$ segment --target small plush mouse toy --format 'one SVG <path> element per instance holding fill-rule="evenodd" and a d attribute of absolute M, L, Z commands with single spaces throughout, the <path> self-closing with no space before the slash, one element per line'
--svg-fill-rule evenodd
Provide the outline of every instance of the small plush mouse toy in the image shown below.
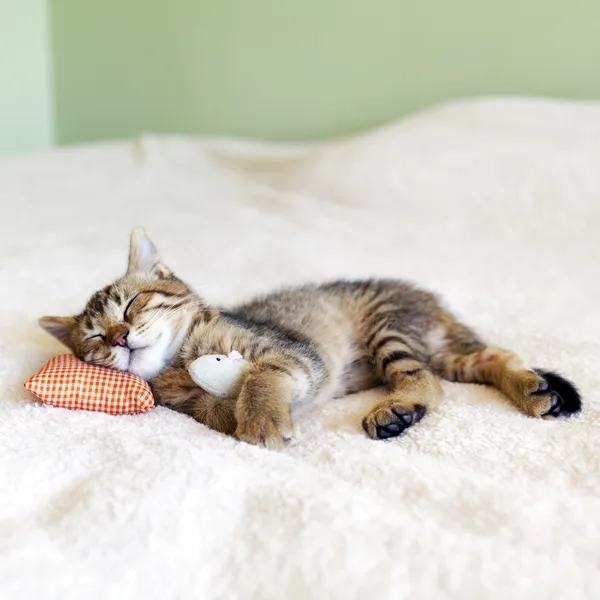
<path fill-rule="evenodd" d="M 212 395 L 226 399 L 236 399 L 241 389 L 244 375 L 250 364 L 236 350 L 227 355 L 203 355 L 191 363 L 188 368 L 189 373 L 196 384 Z"/>

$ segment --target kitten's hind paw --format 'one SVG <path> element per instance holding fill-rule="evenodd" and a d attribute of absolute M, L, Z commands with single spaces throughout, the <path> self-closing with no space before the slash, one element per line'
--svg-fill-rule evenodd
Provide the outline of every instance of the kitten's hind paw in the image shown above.
<path fill-rule="evenodd" d="M 373 439 L 386 439 L 399 436 L 407 429 L 422 419 L 426 412 L 426 407 L 418 404 L 404 404 L 396 398 L 385 399 L 370 412 L 363 420 L 362 425 L 367 435 Z"/>
<path fill-rule="evenodd" d="M 574 384 L 562 376 L 557 373 L 540 369 L 532 369 L 536 374 L 544 380 L 548 387 L 542 393 L 551 393 L 551 404 L 544 416 L 568 416 L 576 414 L 580 412 L 582 405 L 581 395 Z"/>

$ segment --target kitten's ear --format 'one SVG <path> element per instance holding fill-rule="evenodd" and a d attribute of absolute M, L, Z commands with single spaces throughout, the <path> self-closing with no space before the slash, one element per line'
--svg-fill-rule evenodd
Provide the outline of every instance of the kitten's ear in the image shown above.
<path fill-rule="evenodd" d="M 39 322 L 40 326 L 56 338 L 71 350 L 74 349 L 74 334 L 78 320 L 74 317 L 56 317 L 48 316 L 40 319 Z"/>
<path fill-rule="evenodd" d="M 166 266 L 162 261 L 156 248 L 143 229 L 137 228 L 132 231 L 130 241 L 130 251 L 129 258 L 128 273 L 136 272 L 143 272 L 154 276 L 160 279 L 166 279 L 172 276 L 172 272 Z"/>

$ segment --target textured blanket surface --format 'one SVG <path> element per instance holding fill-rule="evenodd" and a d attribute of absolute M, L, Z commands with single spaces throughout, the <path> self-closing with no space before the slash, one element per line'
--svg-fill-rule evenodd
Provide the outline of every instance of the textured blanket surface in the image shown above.
<path fill-rule="evenodd" d="M 271 145 L 244 141 L 151 136 L 0 161 L 0 597 L 4 600 L 30 599 L 322 599 L 427 598 L 496 599 L 599 598 L 600 579 L 600 105 L 513 99 L 491 99 L 446 105 L 355 138 L 302 146 Z M 35 324 L 42 314 L 75 314 L 90 294 L 125 270 L 129 228 L 144 225 L 170 267 L 212 301 L 227 304 L 288 284 L 344 277 L 389 276 L 409 279 L 442 293 L 449 307 L 493 343 L 516 350 L 535 366 L 556 368 L 578 382 L 586 404 L 580 418 L 538 422 L 519 413 L 499 393 L 483 387 L 445 383 L 445 404 L 401 437 L 384 443 L 366 439 L 359 423 L 380 392 L 371 391 L 309 408 L 298 417 L 299 437 L 279 454 L 238 443 L 162 406 L 143 415 L 119 417 L 43 406 L 23 389 L 23 383 L 62 348 Z"/>

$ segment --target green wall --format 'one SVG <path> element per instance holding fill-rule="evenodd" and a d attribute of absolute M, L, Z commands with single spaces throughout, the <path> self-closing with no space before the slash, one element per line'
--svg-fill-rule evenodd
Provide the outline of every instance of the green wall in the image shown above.
<path fill-rule="evenodd" d="M 517 94 L 600 99 L 600 0 L 57 0 L 0 0 L 0 152 L 45 148 L 53 142 L 53 129 L 59 144 L 131 135 L 146 131 L 241 135 L 278 139 L 309 139 L 354 132 L 392 119 L 410 111 L 451 98 L 493 94 Z"/>
<path fill-rule="evenodd" d="M 518 94 L 600 99 L 600 0 L 120 0 L 53 0 L 57 127 L 59 142 L 76 142 L 95 138 L 129 136 L 144 131 L 167 131 L 256 136 L 277 139 L 306 139 L 341 134 L 369 127 L 426 105 L 456 97 L 493 94 Z"/>
<path fill-rule="evenodd" d="M 51 145 L 53 137 L 52 93 L 47 5 L 45 0 L 0 0 L 0 153 L 21 152 L 45 148 Z"/>

